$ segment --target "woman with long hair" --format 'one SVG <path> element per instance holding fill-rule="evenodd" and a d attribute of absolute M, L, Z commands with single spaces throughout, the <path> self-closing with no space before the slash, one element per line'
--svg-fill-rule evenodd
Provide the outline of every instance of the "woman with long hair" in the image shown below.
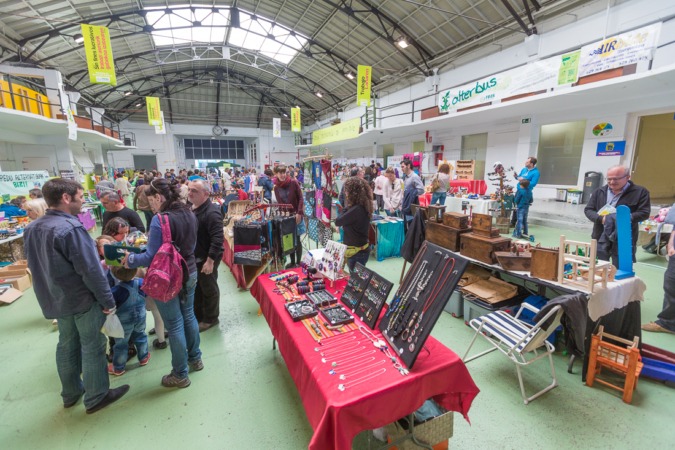
<path fill-rule="evenodd" d="M 163 241 L 162 230 L 159 215 L 168 217 L 173 242 L 186 262 L 189 276 L 178 295 L 166 302 L 155 301 L 168 332 L 172 358 L 172 372 L 162 378 L 162 386 L 184 388 L 190 385 L 188 370 L 198 371 L 203 369 L 198 323 L 194 314 L 194 296 L 197 278 L 197 271 L 194 253 L 197 235 L 197 218 L 180 199 L 180 188 L 178 182 L 165 179 L 154 179 L 150 184 L 147 196 L 152 210 L 157 213 L 152 219 L 150 226 L 150 234 L 146 252 L 139 254 L 127 254 L 123 262 L 127 268 L 149 267 Z"/>
<path fill-rule="evenodd" d="M 431 204 L 435 206 L 438 202 L 441 205 L 445 205 L 446 198 L 450 185 L 450 167 L 448 163 L 444 163 L 439 166 L 438 171 L 432 178 L 432 195 Z"/>
<path fill-rule="evenodd" d="M 345 256 L 350 272 L 354 270 L 356 263 L 359 262 L 365 266 L 369 258 L 370 249 L 369 242 L 369 229 L 373 211 L 373 194 L 368 182 L 362 178 L 356 177 L 351 177 L 344 182 L 343 189 L 345 196 L 345 208 L 340 216 L 336 219 L 335 224 L 343 228 L 344 235 L 343 242 L 348 247 Z"/>

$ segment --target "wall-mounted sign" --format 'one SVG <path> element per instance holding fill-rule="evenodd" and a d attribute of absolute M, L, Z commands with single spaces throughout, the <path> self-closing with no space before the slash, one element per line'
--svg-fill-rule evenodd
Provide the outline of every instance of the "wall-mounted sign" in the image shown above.
<path fill-rule="evenodd" d="M 574 83 L 578 80 L 578 69 L 579 65 L 580 51 L 562 55 L 561 60 L 558 77 L 558 85 L 562 85 Z"/>
<path fill-rule="evenodd" d="M 318 130 L 312 133 L 312 145 L 319 145 L 357 137 L 360 133 L 360 118 L 355 118 L 330 127 Z"/>
<path fill-rule="evenodd" d="M 598 136 L 605 136 L 610 135 L 613 131 L 614 126 L 610 123 L 599 123 L 594 126 L 592 130 L 593 135 Z"/>
<path fill-rule="evenodd" d="M 626 143 L 625 139 L 624 141 L 600 142 L 597 145 L 596 156 L 617 156 L 624 155 L 625 151 Z"/>

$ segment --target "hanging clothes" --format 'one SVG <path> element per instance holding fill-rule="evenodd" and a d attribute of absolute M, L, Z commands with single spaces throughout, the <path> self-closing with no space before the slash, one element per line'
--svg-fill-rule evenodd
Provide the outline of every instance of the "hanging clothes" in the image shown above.
<path fill-rule="evenodd" d="M 318 188 L 315 192 L 315 217 L 320 220 L 322 220 L 323 212 L 323 190 Z"/>
<path fill-rule="evenodd" d="M 322 173 L 321 166 L 320 162 L 316 161 L 312 161 L 312 176 L 313 182 L 316 188 L 319 189 L 322 187 Z"/>
<path fill-rule="evenodd" d="M 315 217 L 315 191 L 311 190 L 311 191 L 305 191 L 304 213 L 307 218 L 311 218 Z"/>
<path fill-rule="evenodd" d="M 322 195 L 322 216 L 321 218 L 323 222 L 329 226 L 331 220 L 332 202 L 332 197 L 330 189 L 324 189 Z"/>
<path fill-rule="evenodd" d="M 312 189 L 313 187 L 312 166 L 312 162 L 310 161 L 305 161 L 303 167 L 303 187 L 306 189 Z"/>
<path fill-rule="evenodd" d="M 249 223 L 245 221 L 237 221 L 234 226 L 234 264 L 258 266 L 262 265 L 262 226 L 258 223 Z"/>

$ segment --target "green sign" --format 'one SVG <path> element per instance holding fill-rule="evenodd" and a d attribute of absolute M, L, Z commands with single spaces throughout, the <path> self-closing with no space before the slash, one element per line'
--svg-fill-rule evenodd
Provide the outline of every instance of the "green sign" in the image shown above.
<path fill-rule="evenodd" d="M 578 73 L 580 54 L 580 50 L 575 52 L 563 55 L 562 56 L 558 77 L 558 85 L 562 85 L 574 83 L 578 80 Z"/>

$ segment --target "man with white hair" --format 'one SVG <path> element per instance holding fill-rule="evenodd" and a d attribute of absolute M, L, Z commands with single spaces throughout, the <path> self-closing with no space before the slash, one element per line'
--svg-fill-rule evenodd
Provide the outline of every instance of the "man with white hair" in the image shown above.
<path fill-rule="evenodd" d="M 119 217 L 125 220 L 132 227 L 136 228 L 138 231 L 145 232 L 145 227 L 138 213 L 127 207 L 122 204 L 120 196 L 116 192 L 110 191 L 103 191 L 100 196 L 100 200 L 102 205 L 106 211 L 103 215 L 102 222 L 102 229 L 104 229 L 106 224 L 114 217 Z"/>
<path fill-rule="evenodd" d="M 195 255 L 198 273 L 194 304 L 194 311 L 198 322 L 200 332 L 206 331 L 218 323 L 220 291 L 217 281 L 218 269 L 223 253 L 224 234 L 223 229 L 223 219 L 221 208 L 210 200 L 210 187 L 208 181 L 197 179 L 188 184 L 188 198 L 192 204 L 192 209 L 198 220 L 197 239 L 195 250 Z"/>
<path fill-rule="evenodd" d="M 632 251 L 633 261 L 635 261 L 636 244 L 638 236 L 638 223 L 650 217 L 651 208 L 649 191 L 643 187 L 637 185 L 630 181 L 630 171 L 626 166 L 616 165 L 608 169 L 606 178 L 607 184 L 595 190 L 592 194 L 584 210 L 586 217 L 594 223 L 592 234 L 592 238 L 609 244 L 598 245 L 597 257 L 602 260 L 609 261 L 611 256 L 613 264 L 618 268 L 618 248 L 615 237 L 606 234 L 606 226 L 614 227 L 615 215 L 600 215 L 599 211 L 606 206 L 617 207 L 623 205 L 628 206 L 630 210 L 632 237 Z"/>

